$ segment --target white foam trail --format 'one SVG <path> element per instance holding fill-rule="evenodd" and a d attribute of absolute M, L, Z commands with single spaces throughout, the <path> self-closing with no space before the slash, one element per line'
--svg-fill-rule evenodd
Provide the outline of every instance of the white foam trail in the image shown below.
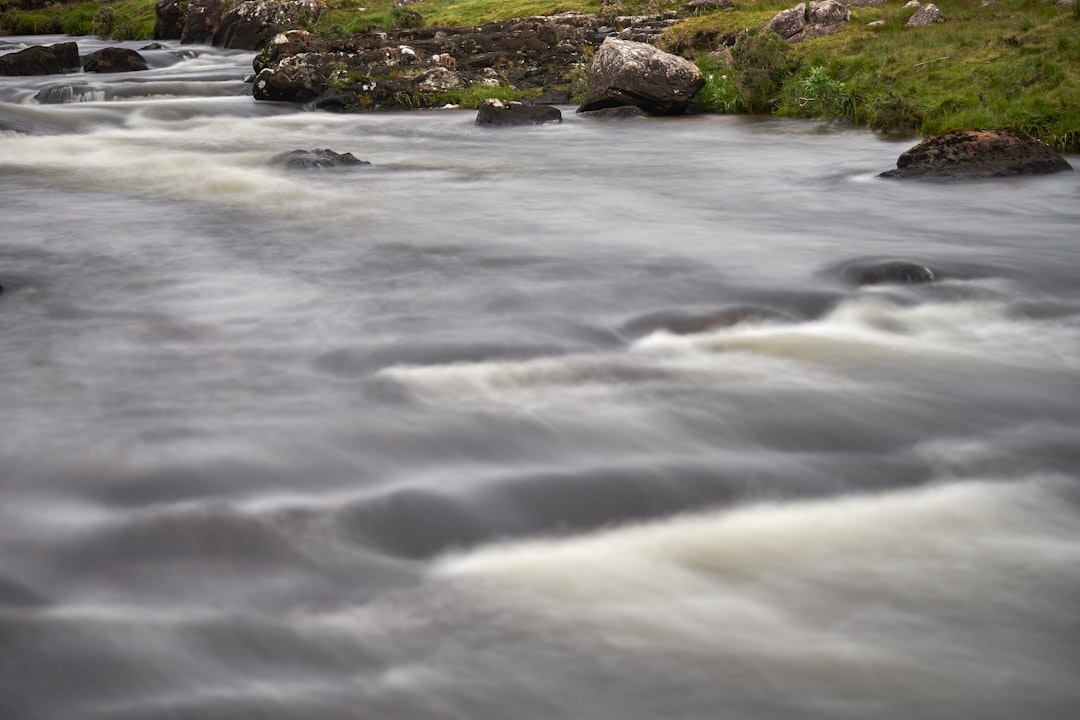
<path fill-rule="evenodd" d="M 826 689 L 837 697 L 885 687 L 926 699 L 938 692 L 985 699 L 990 677 L 1002 683 L 989 694 L 1006 696 L 1025 686 L 1057 683 L 1066 672 L 1028 647 L 1022 635 L 1075 628 L 1080 612 L 1059 595 L 1080 589 L 1080 520 L 1058 495 L 1062 481 L 1044 478 L 1018 483 L 971 482 L 869 496 L 758 506 L 686 516 L 566 538 L 513 543 L 444 558 L 433 568 L 436 577 L 514 598 L 507 601 L 556 623 L 571 637 L 662 657 L 694 656 L 698 669 L 717 673 L 717 679 L 764 673 L 787 688 Z M 1010 632 L 1020 636 L 1016 647 L 1009 646 Z"/>

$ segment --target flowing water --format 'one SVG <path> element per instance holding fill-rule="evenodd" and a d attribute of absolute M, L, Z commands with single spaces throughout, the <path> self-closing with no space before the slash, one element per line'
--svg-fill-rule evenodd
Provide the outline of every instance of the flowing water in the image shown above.
<path fill-rule="evenodd" d="M 1070 719 L 1080 706 L 1080 173 L 972 184 L 905 183 L 877 178 L 910 143 L 813 122 L 716 117 L 595 122 L 564 109 L 564 124 L 492 131 L 465 111 L 340 116 L 254 101 L 243 81 L 252 55 L 188 46 L 147 52 L 152 70 L 128 75 L 0 78 L 0 718 L 12 720 L 729 718 Z M 896 258 L 928 264 L 939 276 L 933 284 L 856 286 L 851 264 Z M 372 162 L 371 166 L 302 172 L 282 166 L 280 152 L 326 147 Z M 751 320 L 678 335 L 678 319 L 717 315 Z M 1 52 L 61 38 L 0 39 Z"/>

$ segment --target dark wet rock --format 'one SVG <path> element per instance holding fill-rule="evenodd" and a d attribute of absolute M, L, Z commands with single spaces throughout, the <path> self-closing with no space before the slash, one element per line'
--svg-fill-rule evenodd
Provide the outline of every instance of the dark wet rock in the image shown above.
<path fill-rule="evenodd" d="M 190 0 L 185 18 L 184 28 L 180 38 L 181 43 L 188 44 L 209 44 L 220 25 L 225 13 L 225 5 L 223 0 Z"/>
<path fill-rule="evenodd" d="M 932 282 L 938 278 L 938 274 L 928 267 L 922 264 L 906 261 L 888 261 L 884 262 L 862 263 L 851 264 L 844 269 L 844 277 L 858 286 L 889 284 L 922 284 Z"/>
<path fill-rule="evenodd" d="M 531 125 L 562 122 L 562 115 L 559 109 L 549 105 L 534 105 L 517 102 L 506 102 L 496 99 L 486 99 L 481 106 L 476 117 L 475 124 L 483 126 L 510 126 Z"/>
<path fill-rule="evenodd" d="M 88 55 L 82 66 L 85 72 L 108 73 L 115 73 L 141 71 L 149 69 L 145 60 L 136 50 L 114 47 L 108 47 Z"/>
<path fill-rule="evenodd" d="M 68 72 L 78 71 L 81 65 L 76 42 L 65 42 L 47 46 L 35 46 L 10 54 L 0 56 L 0 75 L 13 76 L 24 76 L 58 74 Z"/>
<path fill-rule="evenodd" d="M 224 14 L 212 38 L 213 45 L 225 48 L 255 50 L 262 48 L 274 37 L 303 23 L 316 21 L 325 9 L 325 4 L 318 0 L 249 0 L 234 7 Z"/>
<path fill-rule="evenodd" d="M 689 312 L 681 310 L 669 310 L 652 313 L 635 318 L 624 324 L 621 329 L 624 335 L 638 337 L 661 331 L 679 335 L 713 332 L 742 324 L 769 322 L 788 319 L 785 314 L 769 308 L 746 306 L 738 306 L 702 312 Z"/>
<path fill-rule="evenodd" d="M 961 131 L 949 132 L 927 138 L 898 157 L 896 169 L 882 173 L 881 177 L 907 178 L 911 177 L 969 179 L 1053 173 L 1073 169 L 1067 161 L 1047 145 L 1020 132 L 1011 130 L 991 131 Z"/>
<path fill-rule="evenodd" d="M 679 56 L 667 53 L 647 44 L 608 38 L 597 51 L 587 76 L 588 94 L 578 112 L 585 112 L 620 106 L 635 106 L 653 115 L 676 115 L 683 114 L 705 82 L 703 74 L 693 63 Z"/>
<path fill-rule="evenodd" d="M 275 156 L 274 162 L 291 169 L 319 169 L 371 165 L 368 161 L 360 160 L 350 153 L 338 153 L 330 149 L 315 149 L 311 150 L 295 150 Z"/>
<path fill-rule="evenodd" d="M 535 104 L 546 104 L 551 105 L 566 104 L 570 102 L 572 98 L 570 90 L 564 89 L 549 89 L 541 92 L 542 93 L 531 100 Z"/>
<path fill-rule="evenodd" d="M 274 36 L 253 62 L 256 75 L 253 92 L 257 100 L 317 101 L 317 107 L 352 112 L 391 107 L 427 106 L 435 101 L 424 96 L 437 96 L 447 84 L 508 83 L 519 89 L 559 89 L 570 85 L 572 72 L 583 60 L 586 48 L 599 23 L 594 16 L 577 13 L 568 13 L 549 17 L 529 18 L 456 28 L 407 29 L 360 35 L 350 38 L 319 39 L 303 31 L 291 31 Z"/>
<path fill-rule="evenodd" d="M 36 93 L 34 97 L 35 101 L 42 105 L 65 104 L 74 102 L 91 89 L 89 85 L 66 84 L 47 87 Z"/>
<path fill-rule="evenodd" d="M 589 111 L 579 113 L 584 117 L 603 120 L 612 119 L 640 118 L 649 116 L 641 108 L 634 106 L 621 106 Z"/>
<path fill-rule="evenodd" d="M 918 9 L 906 23 L 906 27 L 919 27 L 946 22 L 946 18 L 943 12 L 937 6 L 932 3 L 928 3 Z"/>
<path fill-rule="evenodd" d="M 179 40 L 183 32 L 188 4 L 187 0 L 158 0 L 155 5 L 155 24 L 153 35 L 154 40 L 169 39 Z"/>
<path fill-rule="evenodd" d="M 165 50 L 169 49 L 165 44 L 154 42 L 140 48 L 139 47 L 139 51 L 148 51 Z"/>
<path fill-rule="evenodd" d="M 777 13 L 766 26 L 791 43 L 795 43 L 835 33 L 850 21 L 850 9 L 843 3 L 836 0 L 820 0 L 807 4 L 802 3 Z"/>

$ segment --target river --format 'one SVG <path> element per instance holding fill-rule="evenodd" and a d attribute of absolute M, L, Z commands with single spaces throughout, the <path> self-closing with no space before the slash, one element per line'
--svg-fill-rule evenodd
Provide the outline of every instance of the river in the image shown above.
<path fill-rule="evenodd" d="M 323 719 L 771 719 L 1068 720 L 1080 706 L 1080 173 L 964 184 L 880 180 L 911 141 L 810 121 L 712 116 L 606 122 L 579 118 L 566 106 L 562 125 L 496 129 L 476 127 L 470 110 L 342 116 L 253 100 L 244 82 L 252 54 L 189 46 L 148 52 L 150 72 L 0 79 L 0 716 L 8 720 Z M 938 276 L 931 284 L 857 286 L 852 264 L 900 259 L 929 265 Z M 353 153 L 371 166 L 308 171 L 283 168 L 279 153 L 315 147 Z M 678 317 L 729 316 L 733 307 L 752 320 L 685 335 L 663 330 Z M 0 53 L 63 38 L 0 38 Z M 45 88 L 66 104 L 39 104 L 33 96 Z M 79 37 L 83 54 L 104 43 Z"/>

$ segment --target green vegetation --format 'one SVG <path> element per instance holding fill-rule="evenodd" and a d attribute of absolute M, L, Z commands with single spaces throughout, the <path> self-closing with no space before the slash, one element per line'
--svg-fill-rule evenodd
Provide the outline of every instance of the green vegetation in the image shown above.
<path fill-rule="evenodd" d="M 663 35 L 659 46 L 694 59 L 709 80 L 695 101 L 699 111 L 729 113 L 776 113 L 791 117 L 842 118 L 880 130 L 930 133 L 957 128 L 1017 128 L 1039 137 L 1061 151 L 1080 152 L 1080 3 L 1063 10 L 1044 0 L 999 0 L 984 8 L 979 0 L 938 0 L 949 22 L 922 28 L 905 28 L 911 13 L 897 0 L 875 7 L 853 8 L 851 23 L 836 34 L 790 46 L 762 28 L 777 11 L 793 5 L 795 0 L 736 0 L 735 10 L 696 14 Z M 328 0 L 329 10 L 308 29 L 325 38 L 407 26 L 465 25 L 575 10 L 597 13 L 604 17 L 677 9 L 682 3 L 653 0 L 426 0 L 404 8 L 395 8 L 392 0 Z M 23 34 L 58 33 L 107 35 L 118 39 L 150 38 L 154 23 L 154 0 L 119 0 L 110 3 L 74 2 L 31 11 L 17 11 L 16 0 L 0 0 L 0 32 Z M 478 104 L 486 96 L 506 97 L 509 88 L 478 87 L 439 100 L 467 105 Z M 713 54 L 726 46 L 726 55 Z"/>
<path fill-rule="evenodd" d="M 19 35 L 52 34 L 85 35 L 99 35 L 120 40 L 152 38 L 155 19 L 154 0 L 117 0 L 113 2 L 73 2 L 35 10 L 17 10 L 18 0 L 0 0 L 0 32 Z"/>
<path fill-rule="evenodd" d="M 1001 0 L 982 8 L 979 0 L 941 0 L 937 3 L 949 18 L 946 23 L 919 28 L 904 27 L 913 10 L 905 10 L 897 0 L 878 7 L 853 8 L 851 23 L 837 34 L 794 45 L 787 50 L 756 48 L 756 69 L 747 70 L 737 50 L 748 28 L 762 27 L 776 11 L 793 4 L 782 0 L 759 0 L 733 12 L 721 12 L 693 18 L 666 33 L 662 46 L 695 57 L 711 80 L 697 99 L 700 110 L 720 112 L 771 112 L 794 117 L 844 118 L 885 131 L 916 131 L 926 134 L 961 128 L 1017 128 L 1043 140 L 1062 152 L 1080 152 L 1080 10 L 1059 8 L 1040 0 Z M 728 64 L 709 55 L 712 50 L 736 37 Z M 786 61 L 781 55 L 791 56 L 779 86 L 766 70 Z M 871 27 L 868 23 L 880 20 L 885 24 Z"/>

